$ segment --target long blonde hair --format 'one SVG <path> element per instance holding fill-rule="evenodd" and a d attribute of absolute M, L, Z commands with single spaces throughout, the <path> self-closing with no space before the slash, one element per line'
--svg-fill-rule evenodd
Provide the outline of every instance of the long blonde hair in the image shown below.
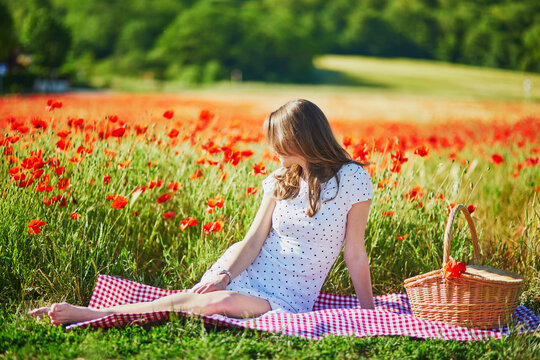
<path fill-rule="evenodd" d="M 339 179 L 337 175 L 338 170 L 345 164 L 354 163 L 364 166 L 364 164 L 354 161 L 346 150 L 338 143 L 333 134 L 328 121 L 321 109 L 308 100 L 299 99 L 290 101 L 266 117 L 264 124 L 265 135 L 271 149 L 279 155 L 300 156 L 306 160 L 307 164 L 308 202 L 307 215 L 311 217 L 315 215 L 321 206 L 320 194 L 321 190 L 321 185 L 335 176 L 339 188 Z M 287 168 L 280 174 L 276 175 L 276 183 L 273 194 L 277 200 L 294 198 L 299 194 L 301 178 L 305 175 L 300 165 L 295 165 Z"/>

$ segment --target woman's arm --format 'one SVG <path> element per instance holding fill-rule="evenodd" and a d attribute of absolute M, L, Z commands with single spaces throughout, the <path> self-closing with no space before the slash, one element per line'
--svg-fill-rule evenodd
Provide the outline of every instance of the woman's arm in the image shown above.
<path fill-rule="evenodd" d="M 344 258 L 347 265 L 356 294 L 362 308 L 365 309 L 373 309 L 374 306 L 371 281 L 369 265 L 369 260 L 366 252 L 364 240 L 366 226 L 369 214 L 371 200 L 367 200 L 354 204 L 348 214 L 345 241 Z"/>
<path fill-rule="evenodd" d="M 224 269 L 229 271 L 234 278 L 247 268 L 255 259 L 259 253 L 271 228 L 272 220 L 272 214 L 276 203 L 274 197 L 265 195 L 254 219 L 249 229 L 244 238 L 232 252 L 230 256 L 229 261 L 224 264 Z M 227 275 L 222 274 L 217 276 L 215 280 L 209 283 L 198 283 L 192 288 L 193 292 L 200 293 L 204 293 L 219 290 L 224 290 L 230 281 Z"/>

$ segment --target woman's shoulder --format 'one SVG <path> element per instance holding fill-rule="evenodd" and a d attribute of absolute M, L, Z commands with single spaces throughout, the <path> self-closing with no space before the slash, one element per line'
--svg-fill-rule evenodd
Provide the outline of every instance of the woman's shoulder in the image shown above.
<path fill-rule="evenodd" d="M 276 175 L 281 175 L 284 169 L 285 168 L 281 167 L 271 172 L 262 182 L 262 186 L 265 193 L 271 193 L 273 190 L 276 180 L 277 182 Z"/>
<path fill-rule="evenodd" d="M 373 186 L 371 177 L 368 171 L 363 168 L 362 166 L 357 163 L 349 163 L 342 166 L 338 173 L 340 173 L 340 185 L 342 193 L 342 196 L 346 196 L 348 204 L 348 212 L 354 203 L 370 200 L 373 196 Z"/>
<path fill-rule="evenodd" d="M 359 164 L 354 162 L 353 162 L 342 165 L 343 166 L 339 169 L 338 174 L 341 176 L 347 176 L 366 177 L 370 178 L 370 176 L 368 172 Z"/>
<path fill-rule="evenodd" d="M 271 172 L 268 176 L 271 177 L 275 177 L 277 175 L 281 175 L 285 169 L 284 167 L 280 167 Z"/>

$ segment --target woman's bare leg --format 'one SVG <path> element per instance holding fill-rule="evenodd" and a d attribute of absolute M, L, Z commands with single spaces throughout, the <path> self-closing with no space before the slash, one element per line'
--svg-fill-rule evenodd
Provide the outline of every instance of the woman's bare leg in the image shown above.
<path fill-rule="evenodd" d="M 209 315 L 217 313 L 236 318 L 251 317 L 258 316 L 270 310 L 270 304 L 265 299 L 225 290 L 201 294 L 193 293 L 182 293 L 172 294 L 152 301 L 113 306 L 108 308 L 96 309 L 71 305 L 66 303 L 54 304 L 50 307 L 44 307 L 33 310 L 28 314 L 32 316 L 48 316 L 54 325 L 92 320 L 108 315 L 118 313 L 137 313 L 172 310 L 177 311 L 188 311 L 201 314 Z"/>

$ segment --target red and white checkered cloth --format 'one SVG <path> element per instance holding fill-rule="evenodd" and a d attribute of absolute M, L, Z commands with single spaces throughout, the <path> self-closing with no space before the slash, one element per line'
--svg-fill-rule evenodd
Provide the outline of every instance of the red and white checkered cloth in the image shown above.
<path fill-rule="evenodd" d="M 490 338 L 501 338 L 508 333 L 508 329 L 478 330 L 441 323 L 423 320 L 414 317 L 406 294 L 392 294 L 375 297 L 375 310 L 365 310 L 358 308 L 359 304 L 355 297 L 325 293 L 321 293 L 314 305 L 313 312 L 292 314 L 286 313 L 267 313 L 257 318 L 247 319 L 235 319 L 220 315 L 205 316 L 199 315 L 206 323 L 244 328 L 248 328 L 311 339 L 319 339 L 328 335 L 351 335 L 357 337 L 395 335 L 409 336 L 419 338 L 442 339 L 463 341 L 478 340 Z M 88 307 L 99 309 L 122 304 L 150 301 L 167 295 L 186 290 L 165 290 L 110 276 L 100 275 Z M 171 311 L 161 311 L 136 314 L 114 314 L 90 321 L 68 325 L 68 329 L 76 327 L 108 327 L 167 320 Z M 540 331 L 540 319 L 530 310 L 520 305 L 514 314 L 517 332 Z"/>

